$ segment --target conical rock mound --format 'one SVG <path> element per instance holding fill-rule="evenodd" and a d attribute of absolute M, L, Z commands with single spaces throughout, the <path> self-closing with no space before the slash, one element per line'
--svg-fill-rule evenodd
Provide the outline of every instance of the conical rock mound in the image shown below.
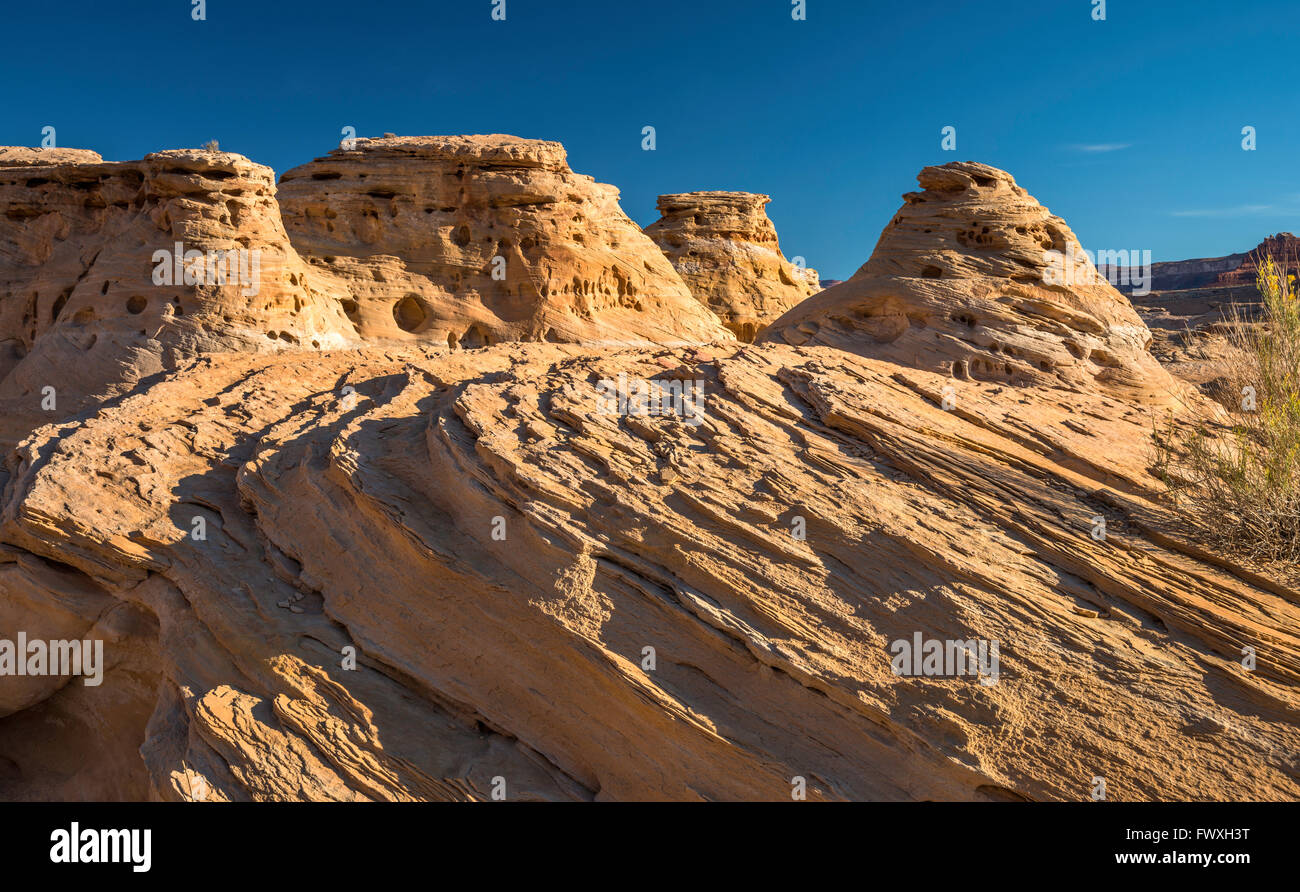
<path fill-rule="evenodd" d="M 1126 297 L 1098 275 L 1072 231 L 1003 171 L 971 161 L 924 168 L 917 177 L 923 191 L 905 194 L 904 204 L 884 230 L 869 261 L 851 279 L 799 305 L 773 323 L 763 340 L 800 345 L 831 345 L 929 371 L 949 371 L 956 377 L 1027 385 L 1061 383 L 1133 395 L 1169 393 L 1176 385 L 1148 352 L 1152 336 Z"/>

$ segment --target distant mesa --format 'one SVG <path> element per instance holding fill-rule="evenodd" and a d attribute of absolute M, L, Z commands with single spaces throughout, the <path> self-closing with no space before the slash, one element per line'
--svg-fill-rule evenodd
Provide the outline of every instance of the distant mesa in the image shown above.
<path fill-rule="evenodd" d="M 1292 274 L 1300 274 L 1300 240 L 1287 231 L 1266 238 L 1252 250 L 1223 257 L 1155 263 L 1151 265 L 1147 294 L 1135 294 L 1134 275 L 1127 270 L 1116 270 L 1113 279 L 1119 281 L 1118 287 L 1130 294 L 1132 301 L 1152 328 L 1181 332 L 1215 324 L 1235 309 L 1249 318 L 1261 307 L 1256 282 L 1259 261 L 1269 255 Z"/>
<path fill-rule="evenodd" d="M 1051 268 L 1050 254 L 1083 256 L 1083 249 L 1064 221 L 1053 215 L 1003 171 L 972 161 L 925 168 L 917 177 L 923 191 L 905 194 L 904 204 L 884 230 L 870 259 L 851 279 L 808 300 L 774 322 L 762 340 L 799 345 L 828 345 L 931 371 L 947 371 L 957 378 L 1021 384 L 1052 383 L 1103 387 L 1128 393 L 1169 391 L 1170 377 L 1147 352 L 1152 336 L 1126 297 L 1094 274 L 1063 283 Z"/>
<path fill-rule="evenodd" d="M 764 210 L 771 199 L 767 195 L 728 191 L 705 191 L 659 196 L 658 207 L 662 217 L 644 231 L 662 249 L 697 299 L 720 317 L 725 325 L 742 341 L 752 341 L 777 317 L 821 289 L 816 271 L 790 263 L 780 251 L 776 229 Z"/>
<path fill-rule="evenodd" d="M 1151 279 L 1149 286 L 1152 291 L 1177 291 L 1214 288 L 1236 288 L 1244 286 L 1254 291 L 1259 258 L 1270 255 L 1279 262 L 1287 262 L 1294 269 L 1300 256 L 1300 239 L 1288 232 L 1282 232 L 1268 237 L 1252 250 L 1216 258 L 1195 259 L 1155 263 L 1151 265 Z M 1126 281 L 1121 278 L 1120 289 L 1130 292 L 1135 288 L 1130 279 Z"/>
<path fill-rule="evenodd" d="M 1256 283 L 1261 259 L 1270 256 L 1293 275 L 1300 275 L 1300 240 L 1287 231 L 1268 237 L 1252 250 L 1223 257 L 1156 263 L 1151 265 L 1148 294 L 1134 294 L 1134 276 L 1127 271 L 1116 271 L 1120 289 L 1130 292 L 1133 303 L 1155 336 L 1151 352 L 1173 373 L 1214 393 L 1220 383 L 1224 366 L 1236 361 L 1223 324 L 1235 316 L 1250 321 L 1263 309 Z"/>

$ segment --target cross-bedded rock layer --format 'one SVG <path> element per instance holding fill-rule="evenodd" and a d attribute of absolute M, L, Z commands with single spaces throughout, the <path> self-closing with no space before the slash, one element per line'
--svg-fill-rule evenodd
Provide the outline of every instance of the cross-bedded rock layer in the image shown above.
<path fill-rule="evenodd" d="M 207 354 L 64 423 L 42 426 L 8 455 L 0 481 L 0 637 L 102 638 L 107 665 L 99 688 L 64 678 L 0 678 L 0 797 L 312 800 L 486 799 L 502 787 L 510 799 L 788 799 L 798 777 L 812 799 L 1087 799 L 1102 776 L 1110 799 L 1294 799 L 1300 792 L 1300 590 L 1189 539 L 1159 502 L 1149 437 L 1173 382 L 1145 356 L 1146 332 L 1122 296 L 1102 288 L 1041 287 L 1025 278 L 1036 253 L 1073 237 L 999 171 L 973 164 L 930 169 L 862 272 L 775 326 L 773 343 L 678 346 L 511 343 L 470 351 L 388 338 L 356 350 Z M 998 643 L 998 675 L 895 674 L 896 642 L 924 640 Z M 698 418 L 608 410 L 611 382 L 689 386 Z M 356 270 L 381 262 L 361 251 Z M 554 163 L 539 149 L 527 163 Z"/>
<path fill-rule="evenodd" d="M 811 799 L 1086 799 L 1101 775 L 1112 799 L 1294 798 L 1297 786 L 1298 592 L 1202 552 L 1166 529 L 1141 447 L 1153 413 L 1098 394 L 964 382 L 957 412 L 941 408 L 945 377 L 827 348 L 749 347 L 731 356 L 522 345 L 448 357 L 411 350 L 207 359 L 56 439 L 46 430 L 18 452 L 4 502 L 1 586 L 12 599 L 38 578 L 51 594 L 34 600 L 52 628 L 56 602 L 101 625 L 114 609 L 153 618 L 116 633 L 109 662 L 123 703 L 91 696 L 75 681 L 47 697 L 45 711 L 81 711 L 78 725 L 41 727 L 47 747 L 14 758 L 6 796 L 56 795 L 75 788 L 59 767 L 85 757 L 91 778 L 141 750 L 134 795 L 243 799 L 486 798 L 500 776 L 511 798 L 788 799 L 793 776 L 807 778 Z M 704 381 L 704 424 L 601 413 L 598 382 L 622 374 Z M 1000 679 L 895 676 L 889 646 L 921 632 L 926 638 L 999 641 Z M 1244 645 L 1258 649 L 1256 672 L 1240 665 Z M 207 540 L 192 539 L 193 517 L 206 518 Z M 79 733 L 86 726 L 114 730 L 111 740 Z M 1105 542 L 1092 538 L 1097 516 L 1109 524 Z M 356 671 L 342 669 L 349 646 L 359 654 Z M 157 687 L 139 681 L 150 658 Z"/>

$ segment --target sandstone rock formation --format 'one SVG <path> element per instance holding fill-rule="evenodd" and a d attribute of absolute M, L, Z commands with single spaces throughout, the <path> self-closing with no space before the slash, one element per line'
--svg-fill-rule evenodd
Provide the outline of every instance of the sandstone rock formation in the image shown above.
<path fill-rule="evenodd" d="M 285 173 L 281 181 L 281 203 L 290 239 L 320 275 L 350 293 L 347 312 L 359 336 L 470 347 L 520 340 L 617 344 L 691 342 L 730 338 L 712 312 L 698 305 L 672 267 L 618 206 L 618 190 L 571 171 L 560 143 L 492 135 L 366 139 Z"/>
<path fill-rule="evenodd" d="M 750 343 L 774 319 L 820 290 L 817 272 L 788 262 L 780 251 L 776 230 L 765 210 L 770 196 L 742 192 L 708 191 L 659 196 L 658 206 L 662 218 L 644 230 L 665 253 L 697 299 L 713 310 L 739 339 Z"/>
<path fill-rule="evenodd" d="M 362 139 L 357 145 L 289 172 L 279 197 L 271 170 L 235 154 L 198 150 L 161 151 L 136 162 L 102 162 L 97 154 L 80 150 L 0 149 L 0 387 L 0 444 L 12 444 L 40 424 L 71 417 L 130 388 L 142 379 L 210 353 L 342 348 L 382 340 L 428 342 L 451 350 L 519 340 L 601 343 L 692 343 L 733 339 L 715 315 L 696 301 L 669 263 L 617 205 L 617 190 L 571 172 L 558 143 L 492 136 Z"/>
<path fill-rule="evenodd" d="M 869 261 L 849 280 L 810 299 L 775 321 L 762 339 L 769 342 L 835 346 L 921 369 L 949 372 L 961 379 L 1028 384 L 1062 383 L 1086 387 L 1095 383 L 1107 392 L 1152 395 L 1169 392 L 1175 385 L 1148 352 L 1151 335 L 1126 298 L 1097 274 L 1071 230 L 1018 185 L 1009 174 L 983 164 L 962 162 L 924 168 L 917 178 L 924 191 L 905 194 L 905 204 L 885 228 Z"/>
<path fill-rule="evenodd" d="M 43 167 L 69 163 L 97 163 L 103 160 L 101 155 L 90 150 L 59 148 L 37 148 L 0 146 L 0 167 Z"/>
<path fill-rule="evenodd" d="M 59 439 L 48 428 L 18 452 L 3 511 L 5 598 L 14 598 L 39 573 L 38 617 L 73 597 L 154 618 L 108 647 L 121 694 L 107 703 L 73 682 L 50 696 L 50 710 L 77 696 L 81 724 L 41 727 L 45 748 L 16 755 L 2 794 L 34 798 L 74 790 L 60 767 L 77 763 L 94 778 L 141 752 L 132 796 L 219 799 L 485 799 L 500 776 L 511 799 L 788 799 L 792 776 L 807 777 L 810 799 L 1087 799 L 1095 776 L 1106 776 L 1110 799 L 1284 799 L 1300 794 L 1296 686 L 1300 682 L 1299 593 L 1173 536 L 1154 502 L 1144 446 L 1151 409 L 1094 394 L 963 382 L 957 412 L 940 407 L 947 377 L 827 348 L 765 347 L 707 360 L 683 351 L 594 352 L 580 347 L 520 345 L 443 357 L 409 349 L 294 357 L 216 356 L 109 409 Z M 622 374 L 703 380 L 705 423 L 601 414 L 596 382 Z M 915 636 L 1000 642 L 1001 679 L 894 676 L 890 644 Z M 156 685 L 127 683 L 129 662 L 157 653 Z M 1259 648 L 1258 671 L 1240 667 L 1245 644 Z M 78 732 L 86 722 L 115 731 L 110 739 Z M 207 540 L 193 540 L 193 517 L 206 518 Z M 1100 515 L 1109 525 L 1104 543 L 1090 536 Z"/>
<path fill-rule="evenodd" d="M 97 637 L 106 641 L 105 683 L 0 677 L 0 797 L 207 800 L 483 800 L 502 787 L 508 799 L 790 799 L 793 778 L 806 779 L 808 799 L 1087 800 L 1099 775 L 1111 800 L 1295 799 L 1300 793 L 1300 587 L 1203 547 L 1164 508 L 1151 470 L 1150 434 L 1172 381 L 1146 354 L 1147 330 L 1113 288 L 1038 284 L 1043 250 L 1074 238 L 999 170 L 966 163 L 929 169 L 859 276 L 789 312 L 762 343 L 679 346 L 512 343 L 468 351 L 382 333 L 355 349 L 209 353 L 64 423 L 44 425 L 8 454 L 0 479 L 0 636 Z M 997 674 L 896 674 L 894 644 L 916 638 L 999 643 Z M 645 381 L 689 389 L 699 416 L 609 410 L 608 391 Z M 409 263 L 366 253 L 329 281 Z M 339 211 L 335 232 L 370 225 Z"/>
<path fill-rule="evenodd" d="M 94 153 L 5 149 L 0 154 L 0 342 L 0 442 L 12 442 L 38 424 L 64 418 L 204 352 L 265 351 L 294 346 L 337 348 L 352 342 L 352 331 L 340 307 L 340 297 L 308 281 L 308 269 L 290 245 L 280 221 L 272 170 L 234 154 L 193 150 L 158 152 L 136 162 L 102 163 Z"/>

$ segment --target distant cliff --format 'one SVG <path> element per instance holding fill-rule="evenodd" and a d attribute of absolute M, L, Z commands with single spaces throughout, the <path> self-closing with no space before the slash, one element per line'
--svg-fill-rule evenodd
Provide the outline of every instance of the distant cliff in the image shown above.
<path fill-rule="evenodd" d="M 1287 231 L 1268 237 L 1251 251 L 1214 258 L 1193 259 L 1152 264 L 1150 290 L 1155 291 L 1174 291 L 1209 288 L 1247 286 L 1253 292 L 1258 258 L 1269 255 L 1295 268 L 1300 252 L 1300 240 Z M 1131 293 L 1133 286 L 1120 283 L 1119 289 Z"/>

